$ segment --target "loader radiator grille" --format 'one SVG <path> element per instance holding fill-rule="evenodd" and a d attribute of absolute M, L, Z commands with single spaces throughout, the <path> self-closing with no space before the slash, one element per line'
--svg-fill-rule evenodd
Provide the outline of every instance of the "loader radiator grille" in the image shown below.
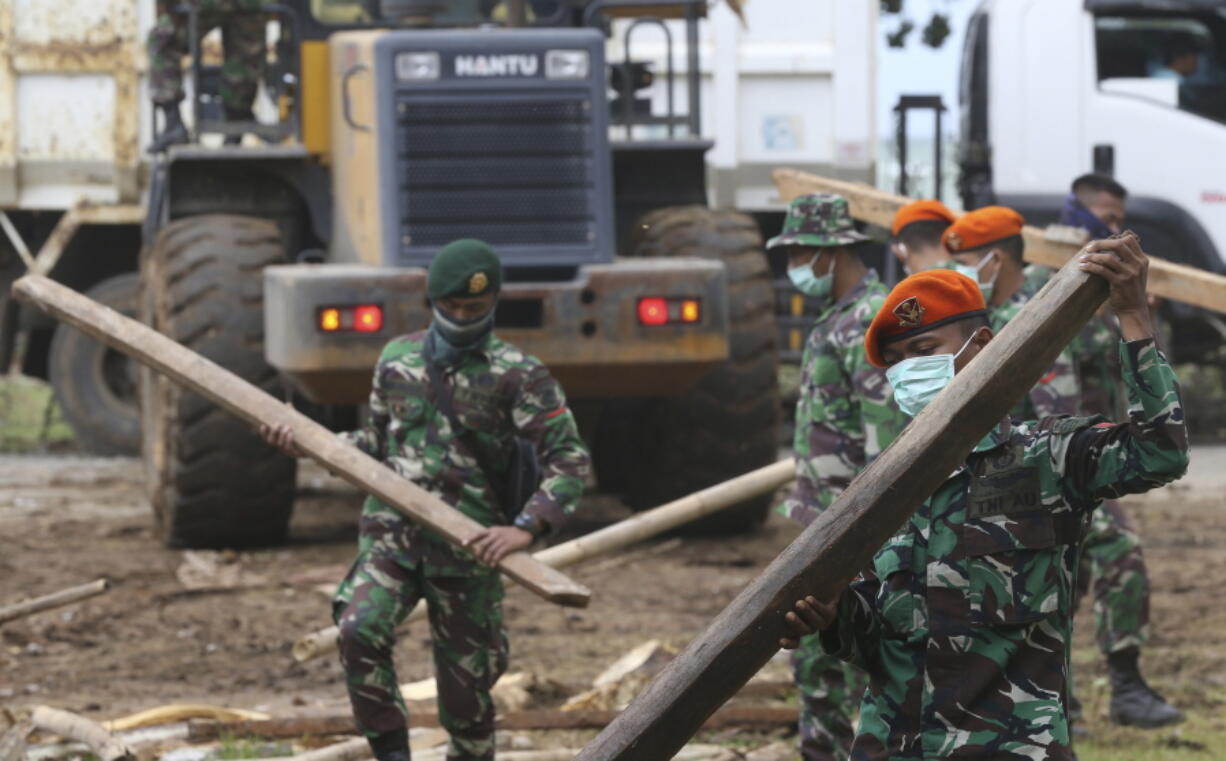
<path fill-rule="evenodd" d="M 543 98 L 539 92 L 509 101 L 505 93 L 495 97 L 466 94 L 463 101 L 442 101 L 404 95 L 398 102 L 397 138 L 401 203 L 401 253 L 407 260 L 410 249 L 433 248 L 460 237 L 478 237 L 497 245 L 590 245 L 596 234 L 596 189 L 590 101 L 581 97 Z"/>

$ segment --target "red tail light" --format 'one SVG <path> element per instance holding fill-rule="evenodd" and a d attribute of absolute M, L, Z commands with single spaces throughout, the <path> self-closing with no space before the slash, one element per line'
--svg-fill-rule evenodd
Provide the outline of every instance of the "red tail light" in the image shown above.
<path fill-rule="evenodd" d="M 354 328 L 357 332 L 370 333 L 375 333 L 381 331 L 383 324 L 383 313 L 381 307 L 377 305 L 362 305 L 354 308 Z"/>
<path fill-rule="evenodd" d="M 669 322 L 668 307 L 667 301 L 662 298 L 641 298 L 638 303 L 638 317 L 641 324 L 649 326 L 665 325 Z"/>

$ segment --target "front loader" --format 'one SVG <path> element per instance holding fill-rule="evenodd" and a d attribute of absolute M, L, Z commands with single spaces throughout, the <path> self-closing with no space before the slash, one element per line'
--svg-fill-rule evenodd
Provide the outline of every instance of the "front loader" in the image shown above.
<path fill-rule="evenodd" d="M 600 489 L 622 494 L 635 507 L 648 507 L 775 461 L 778 408 L 773 290 L 759 233 L 749 217 L 706 207 L 704 154 L 711 144 L 699 138 L 697 28 L 705 0 L 469 3 L 428 0 L 294 0 L 263 7 L 280 32 L 266 84 L 281 108 L 278 125 L 211 121 L 199 95 L 193 103 L 193 143 L 171 148 L 155 170 L 141 271 L 141 312 L 155 328 L 267 390 L 291 399 L 337 429 L 357 425 L 379 351 L 390 338 L 428 325 L 424 270 L 437 248 L 458 237 L 482 237 L 498 250 L 507 272 L 495 323 L 498 334 L 541 359 L 562 383 L 594 453 Z M 197 397 L 147 373 L 141 376 L 142 439 L 151 496 L 164 540 L 174 546 L 247 546 L 284 541 L 294 498 L 295 464 L 262 443 L 254 431 Z M 631 57 L 634 31 L 645 24 L 685 31 L 685 80 Z M 703 531 L 744 531 L 765 517 L 768 496 L 706 519 Z M 684 84 L 688 110 L 678 114 L 673 91 Z M 223 135 L 247 134 L 243 146 L 222 145 Z M 193 70 L 199 82 L 208 78 L 195 52 Z M 622 61 L 606 62 L 609 46 L 624 51 Z"/>

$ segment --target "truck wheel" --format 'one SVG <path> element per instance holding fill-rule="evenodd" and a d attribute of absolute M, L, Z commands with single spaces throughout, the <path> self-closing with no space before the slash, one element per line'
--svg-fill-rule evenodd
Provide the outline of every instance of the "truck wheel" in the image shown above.
<path fill-rule="evenodd" d="M 198 395 L 186 391 L 150 371 L 142 370 L 140 377 L 143 449 L 147 488 L 164 543 L 173 547 L 242 547 L 275 545 L 285 541 L 294 498 L 296 462 L 266 444 L 251 427 Z M 276 396 L 283 392 L 278 375 L 264 360 L 263 267 L 285 261 L 284 247 L 277 225 L 267 220 L 234 215 L 203 215 L 175 221 L 161 230 L 142 264 L 141 316 L 157 330 Z"/>
<path fill-rule="evenodd" d="M 48 356 L 48 376 L 63 415 L 75 432 L 77 440 L 85 451 L 102 455 L 136 455 L 140 450 L 140 429 L 136 387 L 136 365 L 132 360 L 69 325 L 61 324 L 55 328 Z M 129 317 L 136 317 L 139 286 L 138 273 L 125 273 L 102 281 L 87 291 L 85 295 Z"/>
<path fill-rule="evenodd" d="M 645 215 L 636 227 L 630 250 L 637 257 L 669 257 L 692 256 L 722 259 L 728 270 L 731 357 L 680 397 L 652 400 L 638 417 L 634 448 L 640 462 L 627 490 L 628 502 L 637 509 L 652 507 L 774 462 L 778 455 L 777 433 L 779 404 L 773 286 L 758 227 L 749 217 L 733 212 L 692 206 L 661 209 Z M 752 528 L 764 521 L 773 500 L 769 493 L 686 526 L 686 533 L 709 534 L 738 533 Z"/>

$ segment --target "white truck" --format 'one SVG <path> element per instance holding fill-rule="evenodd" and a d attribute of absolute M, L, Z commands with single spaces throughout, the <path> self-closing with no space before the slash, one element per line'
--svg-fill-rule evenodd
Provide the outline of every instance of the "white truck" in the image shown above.
<path fill-rule="evenodd" d="M 982 3 L 971 18 L 965 42 L 961 78 L 961 189 L 966 209 L 997 202 L 1017 208 L 1033 224 L 1053 222 L 1059 214 L 1073 177 L 1094 170 L 1113 174 L 1130 192 L 1127 224 L 1141 235 L 1147 252 L 1212 271 L 1226 272 L 1226 0 L 990 0 Z M 1178 361 L 1198 361 L 1207 349 L 1221 345 L 1226 329 L 1220 317 L 1170 302 L 1164 308 L 1174 324 L 1172 349 Z M 1168 66 L 1170 56 L 1191 50 L 1195 54 L 1194 70 L 1175 79 Z"/>

